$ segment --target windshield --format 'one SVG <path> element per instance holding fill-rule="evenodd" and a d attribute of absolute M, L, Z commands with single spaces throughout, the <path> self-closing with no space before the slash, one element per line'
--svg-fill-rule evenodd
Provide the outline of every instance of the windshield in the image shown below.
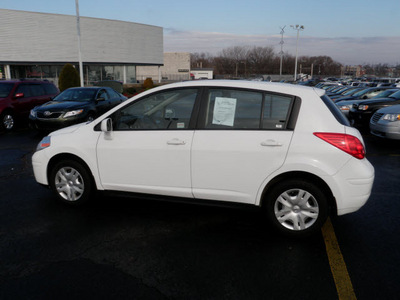
<path fill-rule="evenodd" d="M 389 98 L 400 99 L 400 91 L 396 92 L 390 95 Z"/>
<path fill-rule="evenodd" d="M 12 89 L 14 84 L 12 83 L 0 83 L 0 98 L 4 98 L 7 97 L 10 93 Z"/>
<path fill-rule="evenodd" d="M 362 90 L 354 94 L 353 95 L 353 96 L 358 97 L 363 95 L 369 91 L 367 88 L 366 90 Z"/>
<path fill-rule="evenodd" d="M 94 100 L 97 90 L 98 89 L 89 89 L 83 88 L 81 89 L 68 89 L 64 91 L 54 98 L 54 101 L 72 101 L 85 102 Z"/>
<path fill-rule="evenodd" d="M 374 98 L 383 98 L 387 97 L 397 91 L 393 90 L 385 90 L 387 91 L 383 91 L 376 95 Z"/>

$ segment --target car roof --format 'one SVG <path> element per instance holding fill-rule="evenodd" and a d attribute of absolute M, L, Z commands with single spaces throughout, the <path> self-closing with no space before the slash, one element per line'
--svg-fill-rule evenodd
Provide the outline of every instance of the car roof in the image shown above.
<path fill-rule="evenodd" d="M 148 92 L 157 90 L 161 90 L 170 88 L 185 87 L 224 87 L 235 88 L 252 89 L 256 89 L 279 93 L 285 93 L 293 95 L 300 96 L 314 92 L 319 96 L 326 94 L 325 90 L 319 89 L 314 87 L 310 87 L 301 85 L 297 85 L 285 83 L 269 82 L 246 81 L 244 80 L 194 80 L 192 81 L 187 81 L 176 83 L 169 84 L 161 86 L 157 88 L 149 90 Z"/>
<path fill-rule="evenodd" d="M 27 79 L 12 79 L 8 80 L 1 80 L 0 83 L 40 83 L 53 84 L 52 82 L 45 80 Z"/>

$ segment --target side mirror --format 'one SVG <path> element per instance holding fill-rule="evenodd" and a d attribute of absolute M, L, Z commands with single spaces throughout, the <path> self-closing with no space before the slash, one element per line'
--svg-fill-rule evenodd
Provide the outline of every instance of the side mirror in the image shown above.
<path fill-rule="evenodd" d="M 111 118 L 108 118 L 104 120 L 101 123 L 101 131 L 105 133 L 110 133 L 112 130 L 112 122 Z"/>

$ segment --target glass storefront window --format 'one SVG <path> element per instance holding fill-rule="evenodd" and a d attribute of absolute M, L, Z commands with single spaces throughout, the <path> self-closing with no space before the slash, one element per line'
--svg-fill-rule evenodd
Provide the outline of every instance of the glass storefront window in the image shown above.
<path fill-rule="evenodd" d="M 135 83 L 137 82 L 136 75 L 136 66 L 126 66 L 126 82 L 129 83 Z"/>
<path fill-rule="evenodd" d="M 59 75 L 64 65 L 10 65 L 11 77 L 15 79 L 22 78 L 31 78 L 43 80 L 48 80 L 58 85 L 58 81 Z M 124 66 L 120 65 L 110 65 L 106 66 L 98 65 L 84 65 L 84 81 L 86 86 L 93 86 L 96 82 L 106 80 L 116 80 L 124 83 Z M 136 83 L 136 66 L 126 66 L 126 83 Z M 0 65 L 0 79 L 5 79 L 5 66 Z M 79 67 L 75 66 L 78 71 L 79 73 Z"/>

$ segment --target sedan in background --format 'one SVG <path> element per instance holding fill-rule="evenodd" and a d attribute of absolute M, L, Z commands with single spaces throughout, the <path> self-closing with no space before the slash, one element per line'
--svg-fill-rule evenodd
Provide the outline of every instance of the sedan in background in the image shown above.
<path fill-rule="evenodd" d="M 46 103 L 31 110 L 29 120 L 30 126 L 38 130 L 49 131 L 92 120 L 127 99 L 125 96 L 108 87 L 83 87 L 81 88 L 71 88 L 64 91 L 57 96 L 51 101 Z"/>
<path fill-rule="evenodd" d="M 378 97 L 368 100 L 359 101 L 353 104 L 349 112 L 349 120 L 355 125 L 364 126 L 368 126 L 371 116 L 378 110 L 385 107 L 400 104 L 400 90 L 395 90 L 398 92 L 393 93 L 387 97 L 383 98 L 378 98 Z M 340 102 L 337 104 L 339 105 L 342 103 Z"/>
<path fill-rule="evenodd" d="M 391 139 L 400 140 L 400 105 L 392 105 L 394 106 L 387 107 L 380 109 L 376 112 L 375 112 L 370 121 L 370 131 L 373 135 L 384 138 Z"/>
<path fill-rule="evenodd" d="M 337 102 L 351 100 L 360 100 L 358 99 L 365 100 L 370 99 L 376 96 L 381 92 L 389 88 L 385 87 L 373 87 L 371 88 L 367 88 L 360 91 L 350 96 L 342 97 L 335 100 L 335 104 Z"/>

